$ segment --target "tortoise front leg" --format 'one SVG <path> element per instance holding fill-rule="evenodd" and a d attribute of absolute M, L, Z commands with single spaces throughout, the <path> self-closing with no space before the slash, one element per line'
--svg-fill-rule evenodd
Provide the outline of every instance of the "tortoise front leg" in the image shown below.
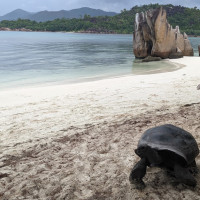
<path fill-rule="evenodd" d="M 144 189 L 145 185 L 145 184 L 142 179 L 145 175 L 146 174 L 146 170 L 148 163 L 147 159 L 146 158 L 142 158 L 133 168 L 131 172 L 129 177 L 129 181 L 133 184 L 135 184 L 137 189 Z"/>

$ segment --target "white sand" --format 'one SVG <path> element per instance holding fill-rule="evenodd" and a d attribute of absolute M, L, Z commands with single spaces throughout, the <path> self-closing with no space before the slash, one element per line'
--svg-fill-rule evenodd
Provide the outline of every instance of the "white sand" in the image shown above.
<path fill-rule="evenodd" d="M 125 199 L 133 199 L 127 179 L 128 174 L 133 164 L 138 158 L 134 154 L 133 150 L 137 144 L 140 135 L 134 137 L 133 129 L 137 130 L 139 134 L 147 128 L 158 124 L 167 122 L 174 123 L 162 115 L 168 115 L 172 117 L 169 113 L 178 113 L 181 105 L 200 102 L 200 91 L 195 88 L 200 84 L 200 57 L 186 57 L 172 62 L 186 65 L 179 70 L 171 72 L 147 75 L 128 76 L 83 83 L 19 89 L 0 92 L 0 150 L 2 157 L 0 161 L 0 171 L 8 173 L 9 177 L 0 179 L 0 195 L 5 199 L 16 199 L 16 197 L 31 199 L 88 199 L 109 198 L 114 199 L 120 195 Z M 175 119 L 179 126 L 185 128 L 193 126 L 183 121 L 183 116 L 180 120 Z M 125 121 L 138 119 L 139 121 L 127 126 L 122 125 Z M 107 175 L 111 189 L 105 188 L 103 181 Z M 137 198 L 148 199 L 146 193 L 136 193 Z M 114 179 L 111 175 L 118 171 L 118 178 Z M 180 197 L 180 191 L 176 192 L 169 186 L 174 193 Z M 154 194 L 150 199 L 156 199 L 158 194 Z M 96 175 L 91 181 L 91 172 Z M 197 191 L 189 194 L 194 195 L 196 199 Z M 100 164 L 95 168 L 96 161 Z M 125 132 L 129 136 L 122 136 Z M 149 124 L 147 116 L 151 119 Z M 98 175 L 98 169 L 102 174 Z M 90 150 L 89 145 L 93 144 Z M 108 174 L 109 169 L 113 169 Z M 93 181 L 93 186 L 89 184 Z M 99 137 L 98 141 L 94 140 Z"/>

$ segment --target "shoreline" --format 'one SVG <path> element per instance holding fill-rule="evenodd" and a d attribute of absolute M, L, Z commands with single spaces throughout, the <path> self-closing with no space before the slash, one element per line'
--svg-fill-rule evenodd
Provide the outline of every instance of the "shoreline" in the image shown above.
<path fill-rule="evenodd" d="M 117 35 L 115 34 L 120 35 L 132 35 L 132 33 L 119 33 L 115 32 L 117 33 L 113 32 L 101 32 L 85 31 L 77 31 L 79 32 L 73 31 L 34 31 L 30 29 L 23 29 L 25 28 L 19 29 L 14 29 L 6 28 L 2 27 L 1 29 L 0 27 L 0 31 L 16 32 L 42 32 L 57 33 L 73 33 L 77 34 L 75 33 L 84 34 L 106 34 L 106 35 L 108 34 L 113 35 L 111 34 Z M 200 35 L 188 35 L 188 37 L 200 37 Z"/>
<path fill-rule="evenodd" d="M 0 88 L 0 90 L 1 92 L 8 91 L 24 89 L 38 88 L 42 87 L 46 87 L 68 85 L 79 84 L 83 83 L 99 81 L 108 79 L 112 79 L 124 77 L 143 75 L 149 75 L 153 74 L 170 72 L 178 70 L 184 67 L 185 67 L 185 65 L 174 62 L 169 59 L 165 59 L 163 60 L 158 62 L 144 63 L 136 63 L 137 67 L 135 66 L 133 66 L 137 68 L 132 68 L 132 72 L 131 73 L 113 74 L 114 75 L 109 74 L 101 75 L 102 76 L 98 75 L 92 77 L 88 77 L 80 78 L 72 81 L 52 81 L 48 82 L 34 83 L 35 84 L 29 83 L 27 86 L 26 83 L 20 85 L 14 86 L 16 87 L 10 86 Z M 147 65 L 144 71 L 140 70 L 138 72 L 139 66 L 140 65 L 145 65 L 149 64 L 162 64 L 167 65 L 168 63 L 168 67 L 163 66 L 163 70 L 161 67 L 157 69 L 158 68 L 156 68 L 149 70 Z"/>
<path fill-rule="evenodd" d="M 87 79 L 85 77 L 84 81 L 64 82 L 66 81 L 60 82 L 44 83 L 40 84 L 25 86 L 12 87 L 8 88 L 3 88 L 1 91 L 0 97 L 2 96 L 6 96 L 6 94 L 10 94 L 11 95 L 19 92 L 19 94 L 26 93 L 32 93 L 32 91 L 39 94 L 44 92 L 45 90 L 48 91 L 52 91 L 49 93 L 53 94 L 52 92 L 58 91 L 60 87 L 62 89 L 61 91 L 63 92 L 63 89 L 70 89 L 70 91 L 69 92 L 73 90 L 72 88 L 78 89 L 79 91 L 79 88 L 83 88 L 83 84 L 84 85 L 91 87 L 92 87 L 93 82 L 95 85 L 101 84 L 99 85 L 104 85 L 107 83 L 105 82 L 110 82 L 115 81 L 113 82 L 119 83 L 121 78 L 122 79 L 126 80 L 125 81 L 129 79 L 135 79 L 135 77 L 138 81 L 140 78 L 143 79 L 143 77 L 147 77 L 153 75 L 159 74 L 161 75 L 167 73 L 174 72 L 181 69 L 185 67 L 185 65 L 183 64 L 177 63 L 176 60 L 172 60 L 172 61 L 168 59 L 164 61 L 167 62 L 176 66 L 177 67 L 170 70 L 166 69 L 164 70 L 160 69 L 159 68 L 157 73 L 154 69 L 152 73 L 150 72 L 139 74 L 128 74 L 112 76 L 105 76 L 97 78 L 96 77 Z M 14 98 L 10 98 L 12 102 L 12 100 Z M 95 89 L 95 87 L 92 88 Z M 6 102 L 8 102 L 7 99 Z"/>
<path fill-rule="evenodd" d="M 7 174 L 6 177 L 0 177 L 0 198 L 5 199 L 15 199 L 19 198 L 26 199 L 72 199 L 76 200 L 111 199 L 121 198 L 126 200 L 135 199 L 160 199 L 167 200 L 171 198 L 176 199 L 197 199 L 200 195 L 200 174 L 196 177 L 197 187 L 193 189 L 177 183 L 172 177 L 168 177 L 161 169 L 148 169 L 144 180 L 147 186 L 143 192 L 137 190 L 129 184 L 128 178 L 132 165 L 140 159 L 133 153 L 141 134 L 148 128 L 166 123 L 170 123 L 185 129 L 193 134 L 200 146 L 200 128 L 199 124 L 200 116 L 200 91 L 196 88 L 200 81 L 200 70 L 200 57 L 186 57 L 170 61 L 186 66 L 176 71 L 147 75 L 129 76 L 68 85 L 58 85 L 34 88 L 24 88 L 19 90 L 5 91 L 0 93 L 1 104 L 0 109 L 1 116 L 0 121 L 0 174 Z M 200 169 L 200 156 L 196 160 Z"/>
<path fill-rule="evenodd" d="M 17 32 L 43 32 L 58 33 L 78 33 L 83 34 L 81 33 L 86 34 L 112 34 L 127 35 L 132 35 L 132 33 L 126 33 L 128 34 L 124 33 L 110 32 L 102 32 L 86 31 L 40 31 L 42 30 L 38 31 L 34 31 L 30 29 L 20 28 L 22 29 L 13 29 L 1 27 L 0 30 L 1 31 Z"/>

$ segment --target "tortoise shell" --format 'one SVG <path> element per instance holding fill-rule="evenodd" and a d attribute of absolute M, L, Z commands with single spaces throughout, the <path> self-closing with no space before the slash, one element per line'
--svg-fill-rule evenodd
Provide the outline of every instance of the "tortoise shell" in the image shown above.
<path fill-rule="evenodd" d="M 170 124 L 166 124 L 166 125 L 159 126 L 146 130 L 140 139 L 138 143 L 138 148 L 144 147 L 148 146 L 156 150 L 166 150 L 171 151 L 185 159 L 188 165 L 189 164 L 193 162 L 195 158 L 199 153 L 199 149 L 196 141 L 192 135 L 188 132 L 180 128 Z"/>

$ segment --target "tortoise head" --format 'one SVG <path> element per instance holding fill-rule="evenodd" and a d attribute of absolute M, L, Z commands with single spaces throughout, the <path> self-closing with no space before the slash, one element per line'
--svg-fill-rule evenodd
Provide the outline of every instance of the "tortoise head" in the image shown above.
<path fill-rule="evenodd" d="M 153 165 L 157 165 L 161 163 L 162 161 L 162 159 L 159 154 L 158 151 L 148 146 L 142 146 L 138 147 L 135 151 L 135 152 L 139 157 L 144 158 L 144 157 L 148 159 L 149 163 L 153 166 Z"/>
<path fill-rule="evenodd" d="M 142 158 L 142 157 L 146 157 L 146 155 L 148 148 L 147 146 L 142 146 L 138 147 L 136 150 L 135 148 L 135 152 L 138 156 Z"/>

